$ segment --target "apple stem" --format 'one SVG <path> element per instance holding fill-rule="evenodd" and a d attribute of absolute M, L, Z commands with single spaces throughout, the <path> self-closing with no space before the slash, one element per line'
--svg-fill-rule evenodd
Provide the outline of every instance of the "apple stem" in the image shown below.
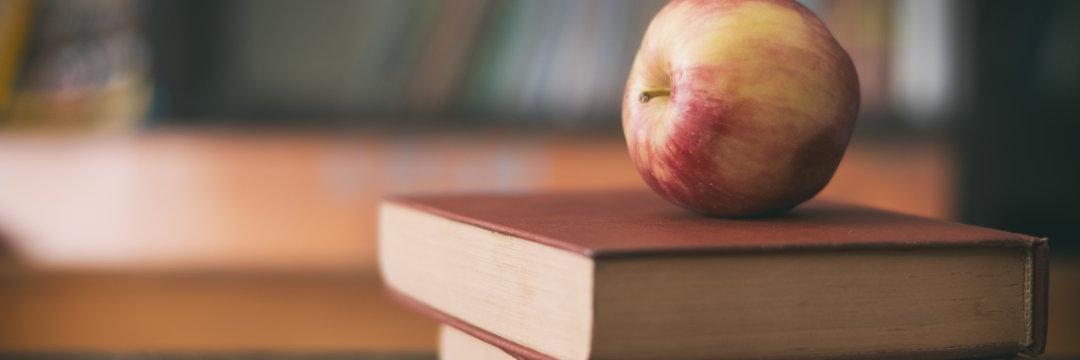
<path fill-rule="evenodd" d="M 671 92 L 668 90 L 646 90 L 641 92 L 639 96 L 639 100 L 641 103 L 645 103 L 656 97 L 669 96 Z"/>

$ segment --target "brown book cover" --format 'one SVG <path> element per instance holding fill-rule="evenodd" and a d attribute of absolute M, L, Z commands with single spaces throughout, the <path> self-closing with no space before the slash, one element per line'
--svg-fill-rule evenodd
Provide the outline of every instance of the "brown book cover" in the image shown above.
<path fill-rule="evenodd" d="M 386 204 L 418 211 L 515 238 L 522 239 L 596 260 L 602 259 L 695 257 L 709 254 L 730 255 L 761 253 L 800 253 L 876 250 L 887 250 L 1015 248 L 1026 250 L 1024 316 L 1028 330 L 1026 345 L 1020 352 L 1031 354 L 1041 353 L 1045 343 L 1048 265 L 1046 240 L 1042 238 L 850 205 L 818 201 L 810 202 L 779 216 L 748 219 L 722 219 L 705 217 L 672 206 L 647 191 L 597 191 L 593 192 L 549 193 L 451 194 L 400 196 L 389 199 Z M 496 345 L 516 357 L 526 359 L 548 359 L 552 357 L 464 321 L 396 288 L 393 281 L 388 281 L 389 292 L 403 303 L 486 342 Z M 849 357 L 883 357 L 933 354 L 937 356 L 975 356 L 1017 350 L 1015 343 L 956 347 L 910 351 L 884 351 L 852 353 Z"/>

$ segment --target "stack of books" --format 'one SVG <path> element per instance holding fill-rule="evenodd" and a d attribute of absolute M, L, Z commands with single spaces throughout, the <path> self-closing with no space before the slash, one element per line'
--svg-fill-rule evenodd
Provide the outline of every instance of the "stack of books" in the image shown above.
<path fill-rule="evenodd" d="M 596 192 L 401 196 L 384 201 L 380 211 L 380 257 L 382 273 L 390 293 L 399 301 L 443 323 L 439 356 L 444 359 L 595 359 L 846 358 L 944 358 L 1038 354 L 1043 350 L 1046 328 L 1048 252 L 1046 239 L 836 203 L 812 202 L 776 217 L 745 219 L 711 219 L 674 207 L 646 191 L 606 191 Z"/>

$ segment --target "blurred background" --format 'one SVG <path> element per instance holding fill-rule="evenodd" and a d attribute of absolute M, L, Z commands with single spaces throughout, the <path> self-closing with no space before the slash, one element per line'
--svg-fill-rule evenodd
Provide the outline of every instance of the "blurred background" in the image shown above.
<path fill-rule="evenodd" d="M 379 197 L 397 192 L 580 189 L 642 186 L 625 153 L 619 118 L 621 90 L 645 27 L 664 0 L 385 0 L 65 1 L 0 0 L 0 351 L 306 351 L 431 352 L 435 344 L 435 324 L 402 310 L 382 297 L 374 263 L 375 211 Z M 1049 355 L 1080 356 L 1080 145 L 1080 1 L 807 0 L 802 2 L 824 20 L 854 60 L 861 80 L 862 108 L 854 140 L 833 181 L 819 197 L 1050 237 L 1052 250 Z"/>

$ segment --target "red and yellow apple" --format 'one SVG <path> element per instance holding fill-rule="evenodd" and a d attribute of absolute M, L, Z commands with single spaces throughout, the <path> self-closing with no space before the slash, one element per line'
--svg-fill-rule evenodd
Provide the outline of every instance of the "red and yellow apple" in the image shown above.
<path fill-rule="evenodd" d="M 646 183 L 664 198 L 680 206 L 708 215 L 727 217 L 754 216 L 785 211 L 814 196 L 829 182 L 849 142 L 859 105 L 858 79 L 850 58 L 819 19 L 811 11 L 793 1 L 747 0 L 675 0 L 666 5 L 650 23 L 635 59 L 623 97 L 622 122 L 630 156 Z"/>

